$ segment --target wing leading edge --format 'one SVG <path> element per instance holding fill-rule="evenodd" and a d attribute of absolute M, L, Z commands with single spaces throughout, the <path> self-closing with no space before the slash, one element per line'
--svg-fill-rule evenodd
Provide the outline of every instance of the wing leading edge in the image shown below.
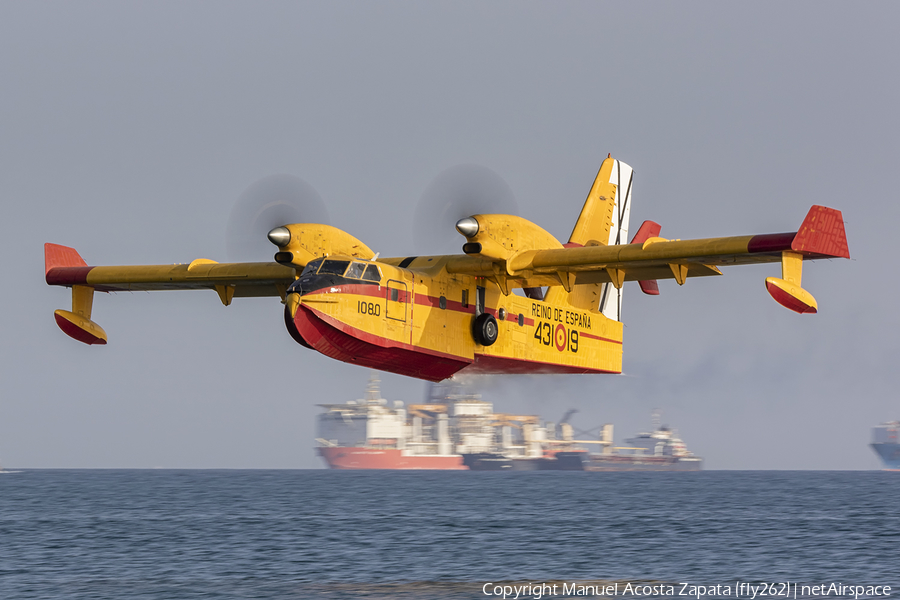
<path fill-rule="evenodd" d="M 259 297 L 272 296 L 284 298 L 286 289 L 295 278 L 295 269 L 275 263 L 219 263 L 205 259 L 197 259 L 189 264 L 126 266 L 88 266 L 74 248 L 48 243 L 44 245 L 45 255 L 45 278 L 48 285 L 72 287 L 72 311 L 56 310 L 55 315 L 57 323 L 67 335 L 88 344 L 106 344 L 107 337 L 102 328 L 91 320 L 93 291 L 109 292 L 207 289 L 216 291 L 223 304 L 229 305 L 234 297 Z"/>
<path fill-rule="evenodd" d="M 796 312 L 816 312 L 815 300 L 800 285 L 802 261 L 829 258 L 850 258 L 841 211 L 813 205 L 797 232 L 686 240 L 668 240 L 658 237 L 650 237 L 639 243 L 529 250 L 521 251 L 495 267 L 501 269 L 497 276 L 515 281 L 523 287 L 546 285 L 561 285 L 568 289 L 575 285 L 602 283 L 611 283 L 619 289 L 625 281 L 650 281 L 660 279 L 674 279 L 681 285 L 690 277 L 721 275 L 720 266 L 778 262 L 782 262 L 782 278 L 770 278 L 766 280 L 767 289 L 776 301 Z M 460 263 L 457 273 L 467 271 L 465 263 Z"/>

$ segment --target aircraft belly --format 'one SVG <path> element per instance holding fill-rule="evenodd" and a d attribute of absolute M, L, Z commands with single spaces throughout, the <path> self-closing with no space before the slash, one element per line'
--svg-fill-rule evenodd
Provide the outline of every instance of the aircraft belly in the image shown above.
<path fill-rule="evenodd" d="M 294 319 L 294 324 L 299 334 L 312 348 L 329 357 L 353 364 L 432 381 L 442 381 L 472 362 L 463 358 L 418 348 L 356 329 L 338 322 L 333 318 L 305 305 L 300 305 Z"/>
<path fill-rule="evenodd" d="M 476 354 L 474 363 L 464 368 L 461 372 L 467 374 L 604 374 L 614 374 L 621 373 L 621 370 L 609 370 L 584 366 L 572 365 L 532 360 L 480 354 Z"/>

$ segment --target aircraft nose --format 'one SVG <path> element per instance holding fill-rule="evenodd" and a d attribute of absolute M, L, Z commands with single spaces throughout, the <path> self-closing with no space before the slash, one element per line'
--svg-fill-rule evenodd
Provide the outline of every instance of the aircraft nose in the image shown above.
<path fill-rule="evenodd" d="M 289 230 L 285 227 L 276 227 L 267 234 L 269 241 L 280 248 L 285 246 L 290 242 L 291 234 Z"/>
<path fill-rule="evenodd" d="M 286 306 L 292 320 L 295 316 L 301 303 L 301 295 L 298 293 L 291 293 L 286 296 L 285 303 Z"/>
<path fill-rule="evenodd" d="M 479 227 L 478 221 L 472 217 L 467 217 L 460 220 L 456 223 L 456 228 L 458 232 L 468 238 L 475 236 L 478 233 Z"/>

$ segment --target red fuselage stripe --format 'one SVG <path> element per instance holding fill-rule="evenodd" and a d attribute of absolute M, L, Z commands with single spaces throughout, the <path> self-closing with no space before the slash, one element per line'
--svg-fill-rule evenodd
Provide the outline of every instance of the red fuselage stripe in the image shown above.
<path fill-rule="evenodd" d="M 606 338 L 598 336 L 588 333 L 581 331 L 579 335 L 590 339 L 594 339 L 602 341 L 621 345 L 623 341 L 612 339 Z"/>
<path fill-rule="evenodd" d="M 345 293 L 381 299 L 385 299 L 388 288 L 371 285 L 358 285 L 350 284 L 310 292 L 309 296 L 330 293 Z M 414 304 L 439 309 L 440 305 L 440 298 L 423 294 L 414 294 Z M 464 306 L 459 302 L 446 299 L 446 310 L 468 314 L 475 314 L 475 309 L 474 305 Z M 592 339 L 619 344 L 623 343 L 618 340 L 605 338 L 581 331 L 580 335 Z M 519 313 L 507 312 L 505 320 L 517 325 Z M 534 327 L 535 319 L 523 315 L 523 326 Z M 486 308 L 485 311 L 497 317 L 498 313 L 496 309 Z M 403 303 L 405 294 L 401 293 L 400 298 Z"/>
<path fill-rule="evenodd" d="M 82 267 L 52 267 L 46 271 L 45 276 L 47 284 L 52 285 L 66 286 L 75 285 L 86 285 L 88 273 L 95 267 L 87 266 Z"/>
<path fill-rule="evenodd" d="M 779 252 L 791 249 L 791 245 L 797 232 L 790 232 L 792 233 L 766 234 L 753 236 L 748 243 L 747 250 L 750 253 Z"/>

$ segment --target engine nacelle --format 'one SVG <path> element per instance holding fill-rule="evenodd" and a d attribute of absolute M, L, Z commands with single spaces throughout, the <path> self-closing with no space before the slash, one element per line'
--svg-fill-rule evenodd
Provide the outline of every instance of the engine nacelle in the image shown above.
<path fill-rule="evenodd" d="M 315 258 L 337 254 L 367 260 L 374 257 L 374 252 L 363 243 L 351 235 L 332 226 L 320 224 L 293 224 L 273 229 L 268 235 L 269 240 L 280 249 L 275 255 L 275 261 L 281 264 L 301 268 Z"/>
<path fill-rule="evenodd" d="M 502 214 L 481 214 L 460 220 L 457 224 L 457 230 L 468 239 L 463 248 L 464 253 L 472 255 L 479 255 L 488 259 L 505 261 L 522 251 L 542 249 L 558 249 L 564 247 L 554 236 L 539 226 L 518 216 Z"/>

